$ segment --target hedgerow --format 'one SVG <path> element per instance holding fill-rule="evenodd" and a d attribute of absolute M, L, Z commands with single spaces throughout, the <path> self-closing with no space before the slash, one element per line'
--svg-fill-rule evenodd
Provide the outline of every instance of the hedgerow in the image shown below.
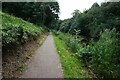
<path fill-rule="evenodd" d="M 75 52 L 76 54 L 80 59 L 81 60 L 85 63 L 88 64 L 86 65 L 90 67 L 94 70 L 93 71 L 97 72 L 97 75 L 98 73 L 100 77 L 111 78 L 115 78 L 120 77 L 120 63 L 119 65 L 120 61 L 120 43 L 119 38 L 120 40 L 120 34 L 115 30 L 117 29 L 111 29 L 113 30 L 106 29 L 105 31 L 100 33 L 100 39 L 96 42 L 95 42 L 91 40 L 88 45 L 84 45 L 79 42 L 83 39 L 77 38 L 77 39 L 73 36 L 67 34 L 59 33 L 59 38 L 65 41 L 66 45 L 68 46 L 70 50 Z"/>
<path fill-rule="evenodd" d="M 92 68 L 93 67 L 95 70 L 96 71 L 103 77 L 108 77 L 106 78 L 110 77 L 113 78 L 120 77 L 120 63 L 119 65 L 120 59 L 120 50 L 119 37 L 120 37 L 119 33 L 117 33 L 115 29 L 109 30 L 107 29 L 102 33 L 101 34 L 99 41 L 96 43 L 88 45 L 87 49 L 86 47 L 85 49 L 86 55 L 90 57 L 86 58 L 91 60 L 89 60 L 89 66 L 90 64 Z M 85 58 L 83 55 L 84 52 L 79 52 L 78 50 L 78 54 L 82 56 L 81 57 L 82 59 L 86 59 Z"/>

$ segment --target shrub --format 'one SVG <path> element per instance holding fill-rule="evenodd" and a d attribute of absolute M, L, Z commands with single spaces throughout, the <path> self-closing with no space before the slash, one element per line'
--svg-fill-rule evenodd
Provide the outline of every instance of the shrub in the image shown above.
<path fill-rule="evenodd" d="M 79 45 L 78 40 L 71 36 L 69 36 L 67 40 L 66 38 L 66 41 L 65 41 L 68 46 L 73 52 L 77 52 L 78 48 L 79 50 Z"/>
<path fill-rule="evenodd" d="M 91 61 L 92 57 L 92 55 L 89 49 L 90 48 L 91 48 L 89 45 L 85 47 L 81 47 L 78 49 L 76 54 L 80 57 L 81 61 L 88 63 Z"/>
<path fill-rule="evenodd" d="M 119 51 L 120 48 L 118 44 L 119 44 L 117 36 L 119 36 L 119 35 L 115 30 L 114 28 L 113 30 L 109 31 L 111 30 L 106 30 L 102 33 L 101 34 L 100 39 L 95 45 L 95 47 L 94 45 L 91 51 L 92 53 L 92 60 L 91 62 L 93 67 L 105 77 L 115 77 L 119 76 L 120 78 L 119 73 L 120 75 L 120 64 L 117 63 L 120 62 L 120 58 L 119 60 L 120 56 Z"/>
<path fill-rule="evenodd" d="M 91 44 L 86 47 L 87 48 L 82 48 L 78 50 L 78 54 L 81 58 L 81 59 L 85 60 L 86 58 L 88 62 L 89 60 L 89 63 L 101 76 L 106 77 L 120 77 L 120 63 L 119 65 L 120 61 L 120 50 L 119 50 L 120 48 L 119 43 L 120 45 L 119 40 L 119 33 L 117 33 L 115 29 L 111 30 L 106 29 L 103 33 L 102 32 L 99 40 L 96 44 L 95 42 L 92 46 Z"/>
<path fill-rule="evenodd" d="M 77 51 L 79 48 L 79 39 L 76 38 L 76 36 L 73 36 L 69 34 L 64 34 L 59 32 L 59 39 L 60 39 L 64 40 L 66 44 L 70 49 L 71 51 L 76 52 L 77 52 Z"/>
<path fill-rule="evenodd" d="M 105 31 L 100 33 L 100 37 L 98 41 L 97 42 L 91 41 L 90 41 L 89 45 L 84 46 L 79 42 L 83 39 L 79 38 L 76 38 L 76 36 L 71 36 L 73 35 L 67 34 L 59 33 L 59 38 L 65 41 L 66 45 L 70 48 L 70 50 L 74 52 L 79 56 L 82 61 L 86 63 L 93 68 L 94 71 L 95 69 L 95 73 L 96 72 L 102 77 L 111 78 L 109 77 L 113 78 L 120 77 L 120 63 L 119 65 L 120 61 L 120 43 L 119 38 L 120 40 L 120 35 L 117 31 L 116 33 L 116 29 L 111 29 L 113 30 L 106 29 Z"/>

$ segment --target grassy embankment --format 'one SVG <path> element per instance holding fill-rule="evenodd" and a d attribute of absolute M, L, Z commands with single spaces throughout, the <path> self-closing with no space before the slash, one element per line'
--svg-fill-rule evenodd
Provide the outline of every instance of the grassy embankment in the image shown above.
<path fill-rule="evenodd" d="M 77 36 L 78 35 L 73 35 L 75 36 L 68 34 L 60 33 L 60 32 L 55 34 L 59 37 L 60 40 L 64 41 L 65 44 L 65 45 L 64 45 L 59 47 L 58 49 L 61 53 L 59 53 L 63 55 L 66 52 L 62 52 L 60 51 L 62 51 L 61 49 L 63 48 L 63 50 L 66 49 L 68 49 L 63 47 L 65 46 L 66 45 L 70 51 L 72 51 L 74 55 L 76 55 L 78 59 L 79 63 L 76 64 L 82 63 L 81 62 L 85 64 L 85 66 L 90 73 L 96 78 L 118 78 L 119 76 L 120 71 L 119 70 L 120 65 L 117 63 L 120 61 L 119 56 L 119 51 L 120 53 L 119 48 L 120 50 L 119 43 L 119 33 L 114 29 L 111 30 L 107 29 L 102 33 L 101 32 L 100 39 L 96 42 L 91 40 L 88 45 L 84 44 L 83 41 L 82 37 L 78 36 L 80 37 L 76 38 Z M 60 44 L 56 46 L 62 45 L 61 43 L 64 43 L 59 41 L 60 43 L 57 44 Z M 72 62 L 72 60 L 65 60 L 68 62 Z M 63 60 L 62 58 L 61 60 Z M 69 63 L 68 65 L 70 65 Z M 68 67 L 67 65 L 66 67 Z M 65 57 L 66 59 L 66 56 Z"/>
<path fill-rule="evenodd" d="M 19 77 L 27 67 L 27 64 L 31 59 L 34 54 L 35 50 L 43 43 L 48 33 L 45 32 L 45 29 L 40 26 L 37 26 L 33 24 L 23 20 L 20 18 L 15 17 L 5 13 L 0 12 L 0 14 L 2 17 L 2 45 L 3 51 L 2 49 L 3 58 L 2 63 L 3 69 L 2 73 L 3 77 L 8 78 L 15 77 Z"/>
<path fill-rule="evenodd" d="M 53 33 L 54 37 L 54 38 L 56 45 L 57 50 L 60 57 L 61 62 L 64 74 L 64 77 L 67 78 L 91 78 L 92 77 L 87 71 L 84 67 L 83 69 L 84 64 L 79 61 L 77 57 L 78 56 L 73 55 L 75 54 L 73 53 L 69 50 L 68 49 L 64 41 L 60 39 L 55 35 Z"/>

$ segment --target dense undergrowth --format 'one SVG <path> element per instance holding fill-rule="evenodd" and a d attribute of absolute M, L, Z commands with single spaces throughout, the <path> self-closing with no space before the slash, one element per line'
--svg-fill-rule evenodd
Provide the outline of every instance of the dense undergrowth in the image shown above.
<path fill-rule="evenodd" d="M 35 24 L 46 25 L 47 28 L 56 30 L 59 32 L 55 32 L 62 41 L 61 41 L 56 38 L 55 37 L 55 41 L 56 39 L 61 42 L 61 43 L 57 42 L 60 50 L 64 53 L 68 53 L 61 47 L 67 45 L 71 51 L 72 52 L 84 63 L 96 74 L 97 73 L 99 78 L 113 78 L 120 77 L 120 32 L 120 6 L 120 2 L 114 3 L 109 2 L 105 2 L 100 5 L 96 3 L 93 4 L 90 9 L 86 10 L 82 13 L 78 10 L 73 11 L 73 17 L 68 19 L 62 20 L 58 20 L 59 6 L 57 3 L 50 3 L 46 5 L 47 4 L 41 3 L 4 3 L 3 6 L 3 11 L 16 15 L 17 17 L 21 17 L 22 19 L 11 16 L 5 13 L 0 13 L 1 16 L 2 14 L 2 42 L 3 46 L 6 46 L 15 44 L 24 43 L 28 41 L 31 38 L 37 37 L 45 31 L 45 28 L 43 28 L 39 26 L 33 25 L 32 23 L 26 22 L 29 21 L 35 23 Z M 67 63 L 62 63 L 69 66 L 74 66 L 73 58 L 72 60 L 70 55 L 69 58 L 66 54 L 64 58 Z M 65 69 L 67 70 L 66 74 L 70 72 L 71 77 L 78 77 L 78 76 L 76 72 L 80 73 L 77 70 L 73 71 Z M 64 41 L 65 44 L 61 44 Z M 43 10 L 42 6 L 43 7 L 45 8 Z M 27 21 L 23 21 L 26 20 L 28 20 Z M 44 14 L 46 15 L 41 15 Z M 65 59 L 67 58 L 68 60 Z"/>
<path fill-rule="evenodd" d="M 55 28 L 60 39 L 64 40 L 66 44 L 72 52 L 76 53 L 76 54 L 79 58 L 81 60 L 90 68 L 94 71 L 95 75 L 97 72 L 98 76 L 98 77 L 105 78 L 113 78 L 120 77 L 120 55 L 120 15 L 120 2 L 104 2 L 99 5 L 98 3 L 94 3 L 90 8 L 81 12 L 79 10 L 75 10 L 72 17 L 67 19 L 61 20 L 58 21 L 58 26 Z M 65 33 L 67 34 L 62 34 Z"/>
<path fill-rule="evenodd" d="M 93 72 L 98 74 L 98 77 L 103 78 L 101 77 L 108 78 L 115 78 L 120 77 L 120 63 L 119 65 L 120 61 L 120 53 L 119 55 L 120 49 L 119 51 L 120 47 L 119 45 L 120 41 L 119 43 L 120 34 L 115 31 L 117 30 L 113 29 L 112 30 L 106 29 L 105 31 L 100 33 L 100 39 L 96 42 L 95 42 L 92 40 L 90 40 L 88 45 L 85 44 L 87 43 L 83 43 L 84 38 L 80 37 L 78 37 L 76 38 L 77 35 L 71 36 L 73 35 L 68 34 L 64 34 L 60 32 L 59 33 L 55 33 L 59 36 L 60 39 L 64 40 L 67 45 L 70 49 L 72 51 L 78 56 L 80 60 L 86 64 L 87 66 L 93 70 Z"/>
<path fill-rule="evenodd" d="M 65 40 L 61 40 L 60 37 L 59 37 L 54 34 L 53 34 L 56 45 L 57 50 L 60 57 L 60 62 L 61 62 L 64 75 L 64 78 L 91 78 L 95 77 L 95 76 L 89 73 L 88 70 L 86 70 L 84 66 L 86 66 L 81 62 L 79 60 L 78 58 L 77 60 L 77 57 L 74 53 L 70 51 L 68 47 L 66 45 L 64 41 Z"/>
<path fill-rule="evenodd" d="M 28 22 L 16 17 L 14 17 L 5 13 L 0 12 L 0 15 L 2 15 L 2 42 L 3 46 L 10 45 L 11 44 L 15 44 L 22 43 L 26 42 L 29 38 L 37 36 L 43 33 L 44 29 L 42 27 L 34 25 L 34 24 Z"/>

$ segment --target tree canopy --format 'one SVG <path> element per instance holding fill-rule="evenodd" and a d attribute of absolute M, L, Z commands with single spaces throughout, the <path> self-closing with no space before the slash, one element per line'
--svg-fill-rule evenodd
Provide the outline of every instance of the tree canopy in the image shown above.
<path fill-rule="evenodd" d="M 59 6 L 57 2 L 13 2 L 7 3 L 9 2 L 4 2 L 2 8 L 3 8 L 3 12 L 7 12 L 8 13 L 24 19 L 24 20 L 40 25 L 38 24 L 43 25 L 44 25 L 48 27 L 49 28 L 51 28 L 51 24 L 55 21 L 58 20 L 59 16 L 58 17 L 59 11 Z"/>
<path fill-rule="evenodd" d="M 106 30 L 104 29 L 109 29 L 116 28 L 118 32 L 119 30 L 120 32 L 120 13 L 119 15 L 120 11 L 120 2 L 113 2 L 115 3 L 109 2 L 104 2 L 106 3 L 101 3 L 103 4 L 99 5 L 96 3 L 94 3 L 90 9 L 86 10 L 82 13 L 78 10 L 75 10 L 73 14 L 73 17 L 69 19 L 63 20 L 61 24 L 62 25 L 57 26 L 61 28 L 58 29 L 61 30 L 63 32 L 68 32 L 73 34 L 74 33 L 74 29 L 82 31 L 80 32 L 80 36 L 81 35 L 88 37 L 88 38 L 93 37 L 99 37 L 99 34 L 100 32 Z"/>

